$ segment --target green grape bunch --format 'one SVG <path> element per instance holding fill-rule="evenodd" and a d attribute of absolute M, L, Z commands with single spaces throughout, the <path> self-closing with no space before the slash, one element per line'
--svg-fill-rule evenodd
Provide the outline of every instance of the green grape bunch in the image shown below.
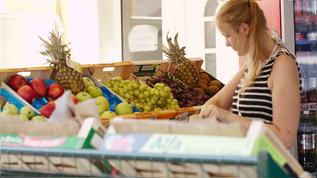
<path fill-rule="evenodd" d="M 133 106 L 137 108 L 143 112 L 157 111 L 161 110 L 176 109 L 180 108 L 178 104 L 178 100 L 174 98 L 171 92 L 171 88 L 163 83 L 157 83 L 151 87 L 144 83 L 140 83 L 135 80 L 129 80 L 131 79 L 124 80 L 120 77 L 110 79 L 103 84 L 110 89 L 123 99 Z"/>

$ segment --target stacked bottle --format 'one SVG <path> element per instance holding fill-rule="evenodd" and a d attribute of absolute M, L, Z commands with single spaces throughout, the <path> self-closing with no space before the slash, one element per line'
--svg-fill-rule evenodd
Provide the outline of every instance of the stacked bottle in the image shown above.
<path fill-rule="evenodd" d="M 301 115 L 300 122 L 298 130 L 297 138 L 298 144 L 298 160 L 301 165 L 305 171 L 312 173 L 316 173 L 316 117 L 308 116 L 308 112 L 304 112 L 304 115 Z"/>
<path fill-rule="evenodd" d="M 316 15 L 317 13 L 317 4 L 316 0 L 294 0 L 295 14 L 296 15 Z"/>
<path fill-rule="evenodd" d="M 310 111 L 309 115 L 314 116 L 316 116 L 317 100 L 317 74 L 316 67 L 317 67 L 316 63 L 312 62 L 311 61 L 308 65 L 307 78 L 307 90 L 308 90 L 306 94 L 307 94 L 307 100 L 309 107 L 309 111 Z"/>

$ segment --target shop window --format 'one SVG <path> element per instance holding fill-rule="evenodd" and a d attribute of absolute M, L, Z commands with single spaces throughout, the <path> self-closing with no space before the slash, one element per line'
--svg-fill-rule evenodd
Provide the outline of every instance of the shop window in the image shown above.
<path fill-rule="evenodd" d="M 217 69 L 216 67 L 217 63 L 216 58 L 217 58 L 216 51 L 216 32 L 215 21 L 214 23 L 216 9 L 218 5 L 218 4 L 217 0 L 208 0 L 205 7 L 204 17 L 205 41 L 205 67 L 206 71 L 215 77 L 217 77 Z"/>

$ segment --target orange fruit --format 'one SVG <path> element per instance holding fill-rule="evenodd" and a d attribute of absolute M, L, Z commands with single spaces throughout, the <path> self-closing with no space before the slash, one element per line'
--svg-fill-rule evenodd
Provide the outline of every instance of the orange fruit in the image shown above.
<path fill-rule="evenodd" d="M 202 78 L 201 78 L 199 82 L 200 83 L 207 85 L 208 85 L 208 81 L 206 79 Z"/>
<path fill-rule="evenodd" d="M 209 88 L 208 86 L 207 93 L 209 93 L 210 95 L 214 95 L 218 92 L 219 92 L 220 89 L 216 86 L 210 86 Z"/>
<path fill-rule="evenodd" d="M 211 81 L 210 81 L 208 86 L 210 87 L 211 86 L 217 86 L 219 89 L 223 87 L 222 86 L 221 83 L 217 80 L 213 80 Z"/>
<path fill-rule="evenodd" d="M 207 92 L 208 88 L 208 86 L 204 84 L 200 83 L 199 86 L 204 92 Z"/>
<path fill-rule="evenodd" d="M 199 91 L 200 94 L 204 94 L 205 92 L 202 88 L 196 87 L 194 88 Z"/>
<path fill-rule="evenodd" d="M 200 78 L 203 79 L 204 79 L 209 83 L 211 79 L 209 75 L 207 73 L 203 72 L 201 73 L 200 74 Z"/>

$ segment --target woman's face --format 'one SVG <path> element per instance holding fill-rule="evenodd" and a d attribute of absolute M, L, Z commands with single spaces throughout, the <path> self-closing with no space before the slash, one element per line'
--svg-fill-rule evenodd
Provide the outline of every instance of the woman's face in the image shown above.
<path fill-rule="evenodd" d="M 248 27 L 246 30 L 245 26 L 246 24 L 244 23 L 240 25 L 238 31 L 237 30 L 232 28 L 230 24 L 231 23 L 223 22 L 219 27 L 219 29 L 222 34 L 225 38 L 226 42 L 226 46 L 231 46 L 231 48 L 235 51 L 236 51 L 239 56 L 243 56 L 247 54 L 248 52 L 248 32 L 249 34 Z"/>

